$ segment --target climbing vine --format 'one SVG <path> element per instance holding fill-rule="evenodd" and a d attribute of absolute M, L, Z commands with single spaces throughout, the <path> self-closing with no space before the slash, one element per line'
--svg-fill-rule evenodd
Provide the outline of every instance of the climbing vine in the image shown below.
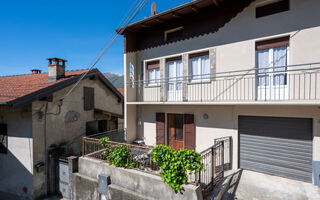
<path fill-rule="evenodd" d="M 168 184 L 176 192 L 181 192 L 185 189 L 182 186 L 182 184 L 186 183 L 188 179 L 187 172 L 190 171 L 201 170 L 203 167 L 201 163 L 201 155 L 194 150 L 180 149 L 178 151 L 174 151 L 171 147 L 163 145 L 158 145 L 152 149 L 152 161 L 156 163 L 161 170 L 160 174 L 162 175 L 162 180 Z"/>

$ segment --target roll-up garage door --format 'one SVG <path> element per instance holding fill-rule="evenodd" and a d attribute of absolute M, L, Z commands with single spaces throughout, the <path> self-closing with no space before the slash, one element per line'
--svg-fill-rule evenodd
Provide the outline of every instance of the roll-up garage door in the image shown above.
<path fill-rule="evenodd" d="M 238 120 L 239 142 L 240 154 L 239 163 L 241 168 L 247 169 L 255 171 L 284 177 L 308 182 L 312 182 L 312 119 L 308 118 L 294 118 L 272 117 L 243 116 L 239 116 Z"/>

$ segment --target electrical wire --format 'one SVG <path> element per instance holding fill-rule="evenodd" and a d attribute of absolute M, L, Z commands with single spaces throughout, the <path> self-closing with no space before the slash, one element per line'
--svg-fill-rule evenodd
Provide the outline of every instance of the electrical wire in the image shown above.
<path fill-rule="evenodd" d="M 87 71 L 83 74 L 81 76 L 77 82 L 74 85 L 66 94 L 66 95 L 61 98 L 61 100 L 62 100 L 68 96 L 77 86 L 81 81 L 93 68 L 99 61 L 105 53 L 109 50 L 112 45 L 116 40 L 123 32 L 127 26 L 141 10 L 149 0 L 140 0 L 140 1 L 136 6 L 136 4 L 138 0 L 136 0 L 133 5 L 129 10 L 125 16 L 121 21 L 117 29 L 120 28 L 121 28 L 119 32 L 113 34 L 111 38 L 112 38 L 110 42 L 107 41 L 104 46 L 97 55 L 93 61 L 89 66 L 90 66 Z"/>

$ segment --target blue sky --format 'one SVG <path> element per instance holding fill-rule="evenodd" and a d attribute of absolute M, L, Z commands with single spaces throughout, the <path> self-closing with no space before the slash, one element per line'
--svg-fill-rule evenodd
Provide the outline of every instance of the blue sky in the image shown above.
<path fill-rule="evenodd" d="M 6 75 L 23 74 L 30 73 L 30 68 L 37 68 L 47 72 L 47 62 L 45 59 L 49 57 L 60 57 L 68 60 L 67 66 L 67 70 L 83 68 L 87 68 L 100 49 L 113 32 L 135 0 L 52 0 L 0 0 L 0 76 Z M 112 47 L 103 57 L 96 66 L 100 71 L 105 72 L 123 73 L 123 38 L 119 37 Z M 187 0 L 155 0 L 159 12 L 189 1 Z M 152 0 L 148 3 L 134 20 L 135 21 L 151 15 L 151 6 Z"/>

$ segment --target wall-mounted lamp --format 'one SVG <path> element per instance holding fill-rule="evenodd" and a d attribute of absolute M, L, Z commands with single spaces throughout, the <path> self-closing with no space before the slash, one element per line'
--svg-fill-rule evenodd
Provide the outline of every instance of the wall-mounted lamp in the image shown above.
<path fill-rule="evenodd" d="M 203 113 L 203 118 L 206 119 L 210 118 L 209 117 L 207 113 L 205 113 L 204 115 Z"/>

